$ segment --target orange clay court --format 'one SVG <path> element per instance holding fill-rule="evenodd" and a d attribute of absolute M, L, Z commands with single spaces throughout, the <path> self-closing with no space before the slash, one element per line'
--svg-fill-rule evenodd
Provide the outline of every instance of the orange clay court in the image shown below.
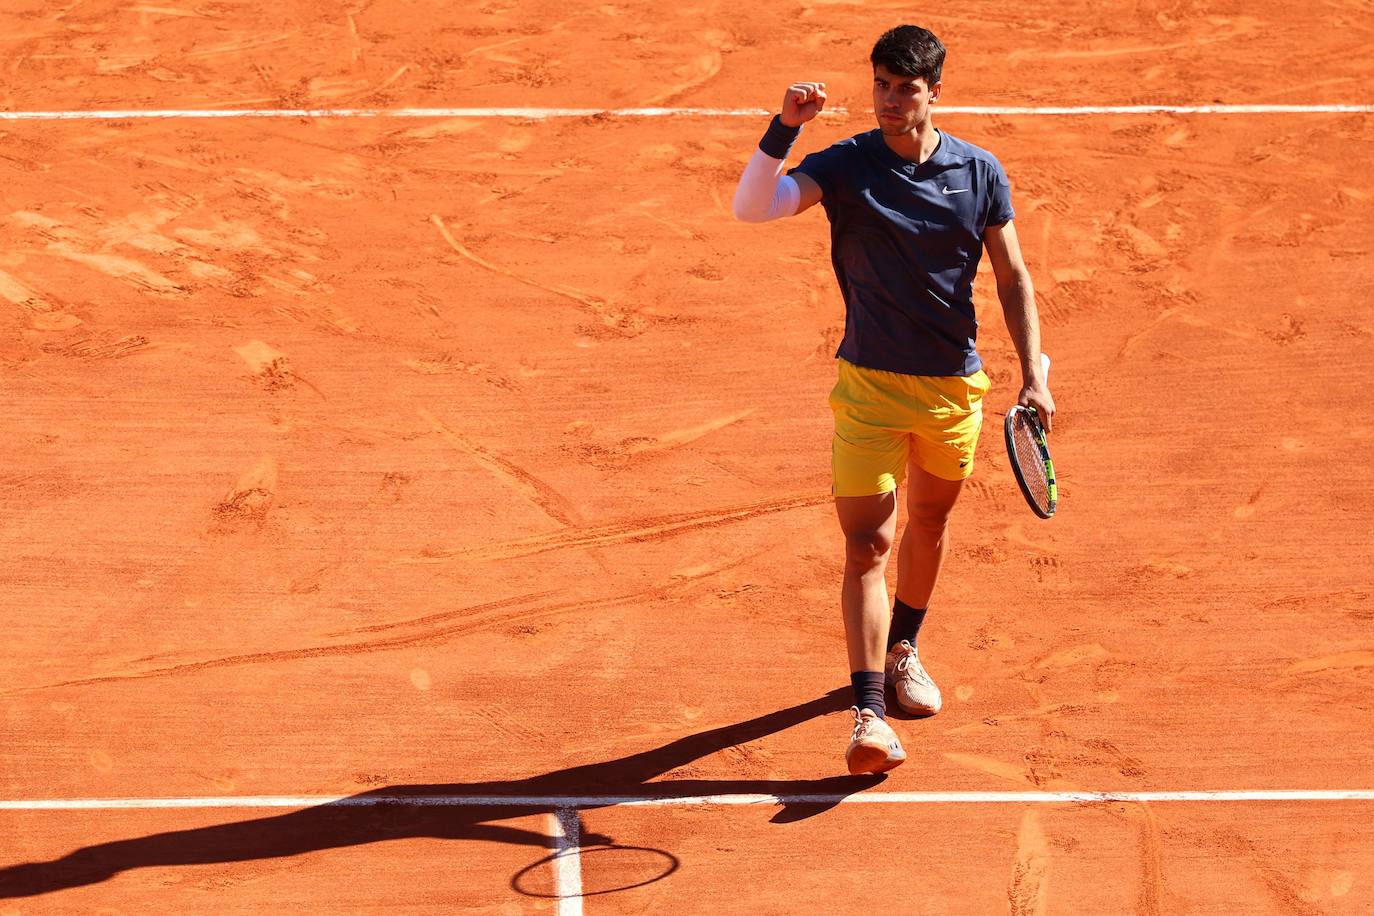
<path fill-rule="evenodd" d="M 1374 909 L 1373 376 L 1374 10 L 1367 1 L 1281 2 L 992 3 L 609 3 L 11 0 L 0 14 L 1 603 L 6 623 L 0 725 L 0 913 L 263 912 L 1153 914 L 1367 913 Z M 845 775 L 849 696 L 838 596 L 843 547 L 830 498 L 830 391 L 843 315 L 821 209 L 762 227 L 736 222 L 729 207 L 739 175 L 790 81 L 826 81 L 830 109 L 805 130 L 790 160 L 872 127 L 867 54 L 879 32 L 904 20 L 929 27 L 950 47 L 936 126 L 993 151 L 1007 168 L 1052 370 L 1061 509 L 1048 523 L 1031 515 L 1015 486 L 999 433 L 1020 381 L 986 263 L 979 276 L 980 348 L 993 381 L 976 472 L 954 513 L 953 545 L 920 644 L 947 703 L 934 719 L 892 718 L 911 758 L 884 778 Z M 75 117 L 77 112 L 300 110 L 379 109 L 381 116 Z M 1043 107 L 1262 105 L 1249 113 L 1043 113 Z M 495 108 L 674 109 L 665 116 L 500 114 Z M 396 117 L 408 108 L 480 108 L 465 114 Z M 1021 114 L 957 113 L 958 106 L 1017 107 Z"/>

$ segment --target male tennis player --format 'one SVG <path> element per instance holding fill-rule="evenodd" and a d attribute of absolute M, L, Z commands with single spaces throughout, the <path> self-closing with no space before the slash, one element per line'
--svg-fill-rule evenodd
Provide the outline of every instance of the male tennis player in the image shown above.
<path fill-rule="evenodd" d="M 1016 239 L 1008 178 L 995 156 L 933 127 L 932 113 L 940 95 L 945 48 L 932 32 L 906 24 L 882 34 L 872 51 L 874 110 L 879 126 L 806 157 L 784 176 L 784 162 L 803 125 L 817 116 L 826 102 L 825 84 L 799 81 L 788 88 L 782 104 L 740 179 L 733 206 L 739 220 L 759 222 L 797 214 L 821 202 L 831 223 L 832 261 L 846 307 L 845 333 L 837 354 L 839 379 L 829 398 L 835 421 L 832 490 L 846 545 L 841 601 L 854 696 L 854 727 L 845 758 L 852 774 L 883 772 L 902 763 L 907 755 L 885 717 L 884 682 L 892 684 L 899 706 L 915 716 L 934 715 L 942 705 L 940 692 L 921 664 L 915 644 L 948 546 L 948 517 L 972 468 L 982 420 L 981 402 L 990 385 L 975 347 L 977 326 L 971 286 L 985 245 L 990 256 L 1000 301 L 1020 360 L 1023 382 L 1017 402 L 1037 408 L 1048 430 L 1055 408 L 1041 368 L 1039 330 L 1032 285 Z M 905 480 L 908 521 L 900 544 L 895 607 L 889 612 L 885 572 L 896 529 L 898 488 Z"/>

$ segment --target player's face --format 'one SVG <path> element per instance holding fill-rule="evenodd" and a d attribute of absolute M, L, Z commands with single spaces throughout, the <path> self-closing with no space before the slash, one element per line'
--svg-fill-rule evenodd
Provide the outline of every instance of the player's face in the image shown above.
<path fill-rule="evenodd" d="M 925 77 L 912 77 L 893 73 L 884 66 L 879 64 L 874 66 L 873 99 L 875 115 L 884 134 L 893 136 L 912 132 L 929 118 L 930 105 L 938 96 L 942 84 L 927 85 Z"/>

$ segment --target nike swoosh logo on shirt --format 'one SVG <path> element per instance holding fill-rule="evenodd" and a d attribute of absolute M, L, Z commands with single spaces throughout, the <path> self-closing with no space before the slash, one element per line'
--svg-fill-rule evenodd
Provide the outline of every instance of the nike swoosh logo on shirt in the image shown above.
<path fill-rule="evenodd" d="M 961 193 L 966 193 L 971 189 L 952 189 L 947 186 L 944 186 L 942 192 L 945 195 L 951 195 Z"/>

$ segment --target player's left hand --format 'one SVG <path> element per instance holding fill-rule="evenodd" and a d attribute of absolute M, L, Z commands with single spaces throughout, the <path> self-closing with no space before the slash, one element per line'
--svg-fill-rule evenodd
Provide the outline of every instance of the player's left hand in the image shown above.
<path fill-rule="evenodd" d="M 1054 401 L 1046 383 L 1038 379 L 1023 386 L 1017 400 L 1018 405 L 1030 407 L 1035 409 L 1047 434 L 1051 431 L 1055 408 Z"/>

